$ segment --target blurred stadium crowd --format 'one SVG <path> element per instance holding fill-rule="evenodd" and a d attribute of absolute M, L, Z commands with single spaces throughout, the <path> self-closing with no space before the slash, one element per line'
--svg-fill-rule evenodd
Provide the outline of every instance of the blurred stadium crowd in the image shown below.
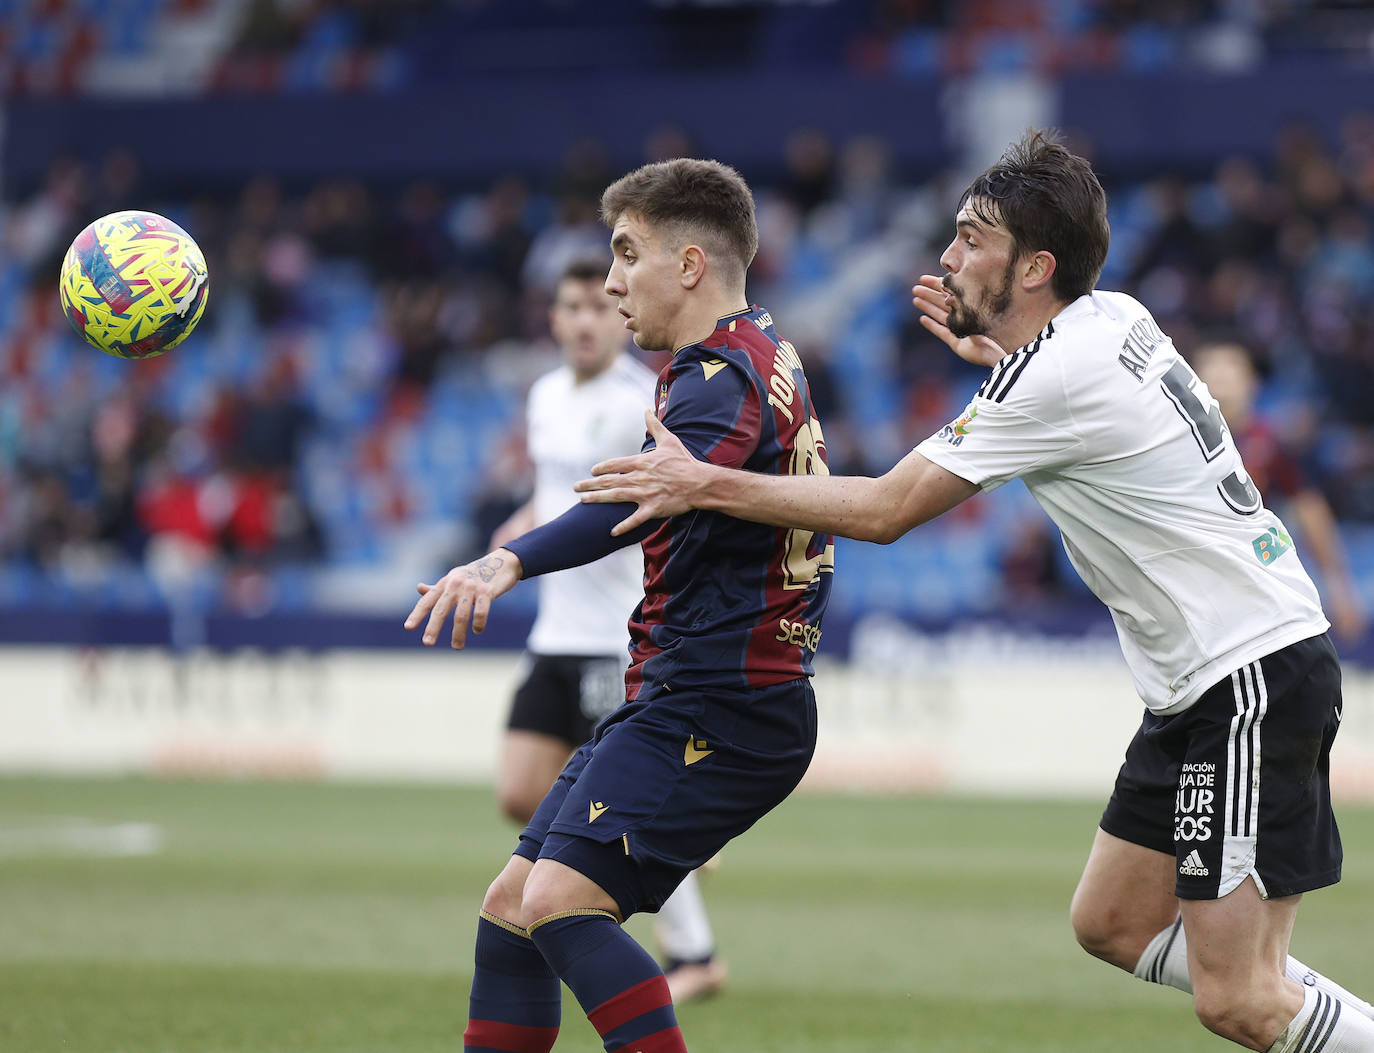
<path fill-rule="evenodd" d="M 132 152 L 113 148 L 97 166 L 56 158 L 42 187 L 0 200 L 0 605 L 70 599 L 124 610 L 178 602 L 247 613 L 314 608 L 397 610 L 412 582 L 484 548 L 487 536 L 528 489 L 520 416 L 527 383 L 557 360 L 545 326 L 550 285 L 570 257 L 607 251 L 596 202 L 614 171 L 598 141 L 587 139 L 541 179 L 515 175 L 466 188 L 422 180 L 384 187 L 345 178 L 299 183 L 264 172 L 238 188 L 167 189 Z M 1334 139 L 1301 125 L 1278 126 L 1266 157 L 1223 156 L 1208 174 L 1116 176 L 1108 181 L 1114 244 L 1103 286 L 1137 293 L 1184 351 L 1211 340 L 1239 340 L 1265 377 L 1259 405 L 1276 438 L 1336 509 L 1360 590 L 1373 600 L 1374 462 L 1374 115 L 1354 114 Z M 917 326 L 907 290 L 918 273 L 936 271 L 966 172 L 899 173 L 884 142 L 797 129 L 766 179 L 747 171 L 757 193 L 762 241 L 750 297 L 769 306 L 805 358 L 835 471 L 881 471 L 958 412 L 980 379 Z M 497 34 L 524 4 L 342 1 L 227 5 L 207 0 L 138 0 L 143 36 L 115 31 L 119 2 L 0 3 L 0 80 L 10 93 L 111 90 L 130 59 L 164 48 L 167 26 L 202 27 L 197 91 L 357 90 L 424 73 L 428 17 Z M 1340 4 L 1051 1 L 1030 4 L 890 1 L 842 5 L 848 63 L 1168 62 L 1202 38 L 1233 41 L 1206 54 L 1236 56 L 1238 39 L 1270 50 L 1322 45 L 1320 28 L 1347 15 Z M 845 546 L 835 605 L 933 616 L 1060 603 L 1082 594 L 1043 518 L 1020 487 L 1009 487 L 887 548 Z M 73 336 L 57 307 L 57 264 L 71 239 L 91 218 L 126 207 L 160 211 L 194 234 L 210 261 L 210 306 L 198 332 L 167 358 L 133 364 L 103 357 Z M 689 134 L 667 123 L 644 142 L 643 161 L 693 152 Z"/>
<path fill-rule="evenodd" d="M 605 29 L 616 27 L 621 62 L 777 65 L 840 63 L 862 69 L 958 75 L 972 71 L 1032 67 L 1054 73 L 1077 69 L 1161 69 L 1183 64 L 1230 69 L 1306 54 L 1360 53 L 1368 50 L 1369 14 L 1364 0 L 600 0 L 588 4 L 559 0 L 0 0 L 0 86 L 6 93 L 195 91 L 216 92 L 326 91 L 384 89 L 443 80 L 457 64 L 484 69 L 594 67 L 604 63 Z M 721 52 L 703 44 L 727 34 L 735 45 Z"/>

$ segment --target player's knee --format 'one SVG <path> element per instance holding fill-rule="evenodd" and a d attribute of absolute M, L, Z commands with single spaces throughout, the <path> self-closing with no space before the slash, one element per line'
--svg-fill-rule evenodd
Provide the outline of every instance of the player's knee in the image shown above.
<path fill-rule="evenodd" d="M 1076 895 L 1070 904 L 1070 921 L 1076 940 L 1083 949 L 1097 957 L 1103 957 L 1103 952 L 1110 941 L 1110 931 L 1105 913 L 1101 910 L 1084 902 L 1080 896 Z"/>
<path fill-rule="evenodd" d="M 1128 970 L 1133 969 L 1143 948 L 1135 948 L 1132 955 L 1132 937 L 1125 923 L 1125 917 L 1110 905 L 1090 904 L 1076 896 L 1070 908 L 1070 921 L 1077 941 L 1082 949 L 1093 956 Z"/>
<path fill-rule="evenodd" d="M 524 926 L 526 922 L 521 913 L 521 906 L 524 890 L 523 874 L 508 866 L 489 886 L 482 903 L 482 910 L 499 918 L 517 925 Z"/>
<path fill-rule="evenodd" d="M 535 872 L 525 884 L 520 907 L 526 925 L 533 921 L 584 905 L 575 901 L 559 883 L 548 880 L 543 872 Z"/>
<path fill-rule="evenodd" d="M 562 866 L 536 865 L 524 884 L 521 906 L 522 924 L 526 926 L 542 918 L 572 910 L 591 910 L 605 913 L 620 920 L 620 909 L 613 899 L 590 880 L 576 871 Z"/>

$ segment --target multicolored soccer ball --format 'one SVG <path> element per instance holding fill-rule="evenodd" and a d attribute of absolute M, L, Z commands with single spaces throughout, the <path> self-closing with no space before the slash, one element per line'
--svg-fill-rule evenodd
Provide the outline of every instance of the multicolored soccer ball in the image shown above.
<path fill-rule="evenodd" d="M 60 275 L 60 299 L 63 311 L 75 330 L 94 346 L 118 358 L 137 359 L 156 357 L 177 346 L 193 331 L 204 312 L 208 295 L 208 276 L 203 254 L 192 238 L 176 224 L 153 213 L 124 210 L 101 218 L 87 226 L 76 238 L 64 258 Z"/>

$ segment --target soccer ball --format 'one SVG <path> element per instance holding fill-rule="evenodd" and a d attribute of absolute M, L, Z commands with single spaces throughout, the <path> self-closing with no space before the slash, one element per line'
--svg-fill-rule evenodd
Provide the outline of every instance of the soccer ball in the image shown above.
<path fill-rule="evenodd" d="M 156 357 L 177 346 L 191 333 L 204 312 L 208 294 L 208 276 L 203 254 L 192 238 L 176 224 L 153 213 L 122 210 L 94 221 L 76 237 L 65 257 L 60 271 L 59 294 L 63 311 L 77 333 L 100 350 L 120 358 L 137 359 Z"/>

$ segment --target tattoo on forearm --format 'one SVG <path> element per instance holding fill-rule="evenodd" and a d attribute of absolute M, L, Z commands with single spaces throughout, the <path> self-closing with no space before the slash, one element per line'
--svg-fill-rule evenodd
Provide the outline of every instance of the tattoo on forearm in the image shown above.
<path fill-rule="evenodd" d="M 469 576 L 476 577 L 484 583 L 490 583 L 504 565 L 503 557 L 486 556 L 476 562 L 474 569 L 469 571 Z"/>

